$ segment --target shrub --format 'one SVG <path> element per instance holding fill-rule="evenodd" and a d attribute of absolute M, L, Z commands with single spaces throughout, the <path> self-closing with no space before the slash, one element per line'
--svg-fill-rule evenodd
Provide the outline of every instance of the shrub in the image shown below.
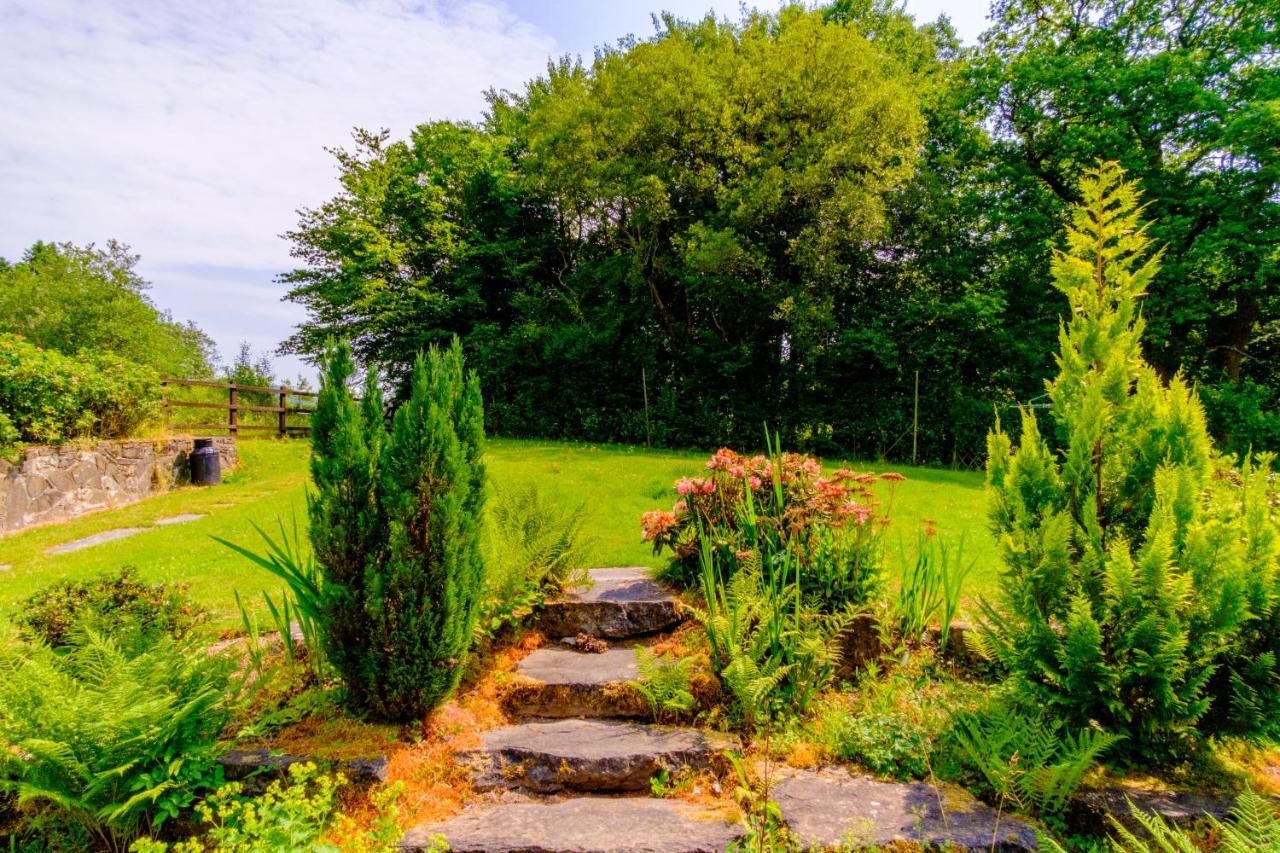
<path fill-rule="evenodd" d="M 711 663 L 734 699 L 734 712 L 748 725 L 767 723 L 785 714 L 803 714 L 813 699 L 832 682 L 837 659 L 836 640 L 848 625 L 850 613 L 823 614 L 804 601 L 785 560 L 774 560 L 775 555 L 753 553 L 726 581 L 716 565 L 709 539 L 703 539 L 703 593 L 707 609 L 695 612 L 711 643 Z"/>
<path fill-rule="evenodd" d="M 342 343 L 327 354 L 312 432 L 312 476 L 317 490 L 309 505 L 311 543 L 322 578 L 322 620 L 328 658 L 342 677 L 354 706 L 385 719 L 411 720 L 431 709 L 457 685 L 471 643 L 484 582 L 481 529 L 486 493 L 483 453 L 483 413 L 477 379 L 465 373 L 459 344 L 444 351 L 432 350 L 416 362 L 409 397 L 395 412 L 389 432 L 385 427 L 376 377 L 369 375 L 359 404 L 347 386 L 355 368 L 349 347 Z"/>
<path fill-rule="evenodd" d="M 222 783 L 216 739 L 229 720 L 234 693 L 229 686 L 229 663 L 189 643 L 164 638 L 130 656 L 117 641 L 85 627 L 60 654 L 43 644 L 11 646 L 0 652 L 0 790 L 16 794 L 22 807 L 82 826 L 100 845 L 120 851 L 140 832 L 152 831 L 190 805 L 201 791 Z"/>
<path fill-rule="evenodd" d="M 127 567 L 116 574 L 105 574 L 89 580 L 66 580 L 43 587 L 23 602 L 15 618 L 25 636 L 57 648 L 71 644 L 80 625 L 86 624 L 110 636 L 138 633 L 144 643 L 162 634 L 178 640 L 207 618 L 207 614 L 188 597 L 186 585 L 166 582 L 147 584 L 139 580 L 135 569 Z"/>
<path fill-rule="evenodd" d="M 1150 254 L 1134 188 L 1114 163 L 1090 171 L 1053 271 L 1056 285 L 1069 299 L 1072 312 L 1060 331 L 1059 376 L 1048 385 L 1054 438 L 1043 438 L 1033 413 L 1024 410 L 1017 449 L 999 425 L 989 437 L 988 477 L 992 523 L 1004 553 L 999 605 L 986 608 L 986 644 L 1011 671 L 1027 700 L 1078 731 L 1095 724 L 1125 738 L 1119 748 L 1136 761 L 1171 760 L 1217 702 L 1216 718 L 1259 722 L 1261 715 L 1240 707 L 1242 700 L 1255 709 L 1276 708 L 1275 630 L 1279 598 L 1274 509 L 1258 506 L 1259 472 L 1242 474 L 1253 485 L 1233 502 L 1215 498 L 1213 453 L 1198 398 L 1178 376 L 1165 385 L 1141 358 L 1138 301 L 1158 269 L 1159 254 Z M 1219 668 L 1234 661 L 1230 678 L 1214 681 Z"/>
<path fill-rule="evenodd" d="M 825 612 L 836 612 L 849 605 L 864 606 L 882 592 L 882 533 L 888 522 L 888 509 L 879 502 L 872 487 L 880 479 L 895 483 L 902 475 L 858 473 L 842 468 L 825 477 L 816 458 L 783 452 L 775 447 L 768 456 L 745 457 L 723 448 L 706 463 L 707 477 L 683 478 L 674 485 L 679 496 L 671 511 L 651 511 L 641 518 L 645 539 L 653 543 L 655 555 L 669 549 L 673 557 L 663 576 L 686 586 L 698 583 L 702 537 L 709 537 L 719 550 L 730 554 L 750 550 L 764 539 L 789 552 L 801 570 L 799 580 L 803 594 L 816 600 Z M 725 561 L 721 568 L 732 572 L 734 561 Z"/>
<path fill-rule="evenodd" d="M 72 357 L 36 347 L 16 335 L 0 334 L 0 409 L 9 427 L 0 427 L 0 436 L 17 434 L 13 441 L 54 444 L 78 437 L 123 438 L 159 414 L 159 375 L 152 369 L 103 352 Z"/>

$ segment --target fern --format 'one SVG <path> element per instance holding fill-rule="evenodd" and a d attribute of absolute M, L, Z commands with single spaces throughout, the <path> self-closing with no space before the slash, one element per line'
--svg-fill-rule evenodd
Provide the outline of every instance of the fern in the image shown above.
<path fill-rule="evenodd" d="M 1064 732 L 1061 723 L 1025 713 L 997 703 L 983 712 L 961 715 L 956 718 L 955 739 L 969 765 L 981 775 L 997 797 L 1013 802 L 1020 810 L 1047 815 L 1061 814 L 1084 777 L 1102 754 L 1119 740 L 1115 735 L 1092 731 L 1083 731 L 1073 735 Z"/>
<path fill-rule="evenodd" d="M 737 569 L 726 584 L 717 568 L 708 537 L 702 537 L 703 590 L 707 609 L 694 613 L 703 625 L 712 649 L 712 664 L 733 696 L 735 710 L 750 725 L 787 713 L 802 713 L 817 694 L 830 685 L 837 659 L 835 640 L 848 627 L 853 611 L 824 615 L 806 604 L 791 579 L 795 575 L 785 552 L 752 553 L 737 561 Z"/>
<path fill-rule="evenodd" d="M 694 657 L 676 658 L 665 658 L 644 647 L 637 647 L 637 668 L 641 677 L 635 682 L 636 689 L 645 697 L 656 719 L 661 719 L 665 716 L 686 713 L 694 709 L 697 703 L 691 688 L 692 670 L 695 661 Z"/>
<path fill-rule="evenodd" d="M 107 848 L 120 851 L 137 833 L 157 827 L 191 804 L 200 790 L 220 784 L 216 739 L 230 717 L 229 663 L 194 646 L 165 638 L 134 654 L 125 654 L 117 641 L 84 628 L 61 655 L 42 645 L 7 649 L 0 660 L 0 791 L 16 794 L 19 804 L 81 826 Z"/>
<path fill-rule="evenodd" d="M 1212 849 L 1218 853 L 1273 853 L 1280 850 L 1280 818 L 1277 814 L 1274 802 L 1247 789 L 1238 798 L 1231 812 L 1231 820 L 1225 822 L 1208 815 L 1209 834 L 1217 838 L 1217 844 Z M 1208 848 L 1200 846 L 1191 835 L 1152 814 L 1144 813 L 1130 802 L 1132 817 L 1141 830 L 1141 834 L 1125 826 L 1115 818 L 1111 818 L 1116 834 L 1111 840 L 1111 846 L 1115 853 L 1145 853 L 1155 850 L 1171 853 L 1200 853 Z"/>

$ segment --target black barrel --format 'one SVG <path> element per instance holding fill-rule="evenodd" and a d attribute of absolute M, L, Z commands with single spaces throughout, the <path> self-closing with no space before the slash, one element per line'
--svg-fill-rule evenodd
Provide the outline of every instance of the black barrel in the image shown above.
<path fill-rule="evenodd" d="M 221 482 L 220 458 L 218 452 L 214 447 L 212 438 L 196 438 L 190 456 L 191 482 L 196 485 L 215 485 Z"/>

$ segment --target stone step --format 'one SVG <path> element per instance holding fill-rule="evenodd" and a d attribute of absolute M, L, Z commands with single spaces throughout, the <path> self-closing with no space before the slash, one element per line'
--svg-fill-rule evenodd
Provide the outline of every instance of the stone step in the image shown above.
<path fill-rule="evenodd" d="M 834 767 L 792 772 L 772 788 L 771 798 L 777 803 L 794 839 L 806 850 L 853 849 L 913 845 L 929 849 L 976 851 L 1031 851 L 1039 849 L 1035 829 L 1022 820 L 1001 814 L 957 788 L 942 789 L 923 783 L 887 783 L 853 773 L 846 768 Z"/>
<path fill-rule="evenodd" d="M 433 851 L 432 839 L 442 836 L 453 853 L 720 853 L 743 834 L 737 825 L 689 805 L 672 801 L 644 798 L 579 797 L 556 802 L 530 802 L 472 806 L 450 821 L 424 825 L 410 831 L 399 844 L 403 851 Z"/>
<path fill-rule="evenodd" d="M 548 603 L 539 616 L 539 628 L 549 637 L 555 639 L 574 636 L 581 632 L 597 637 L 616 640 L 644 636 L 673 628 L 683 620 L 678 601 L 668 590 L 650 578 L 648 569 L 634 568 L 595 568 L 589 572 L 592 583 L 590 587 L 569 592 Z"/>
<path fill-rule="evenodd" d="M 634 648 L 611 648 L 601 653 L 580 652 L 565 647 L 547 646 L 534 651 L 518 663 L 517 675 L 507 687 L 502 704 L 510 714 L 521 717 L 561 718 L 576 717 L 639 717 L 649 714 L 649 707 L 641 694 L 629 683 L 639 676 Z"/>
<path fill-rule="evenodd" d="M 566 790 L 592 792 L 648 790 L 651 779 L 661 770 L 673 772 L 685 767 L 696 770 L 710 767 L 725 751 L 735 746 L 733 739 L 693 729 L 613 721 L 570 719 L 529 723 L 495 729 L 483 734 L 481 747 L 458 754 L 458 761 L 471 769 L 476 789 L 516 788 L 539 793 L 554 793 Z"/>

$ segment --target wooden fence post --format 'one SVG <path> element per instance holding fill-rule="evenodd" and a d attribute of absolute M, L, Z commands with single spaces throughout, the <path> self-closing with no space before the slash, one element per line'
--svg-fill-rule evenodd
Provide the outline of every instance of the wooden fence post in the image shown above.
<path fill-rule="evenodd" d="M 236 436 L 238 431 L 238 393 L 236 383 L 233 382 L 229 384 L 229 432 L 231 436 Z"/>
<path fill-rule="evenodd" d="M 287 436 L 287 412 L 288 390 L 286 386 L 281 386 L 279 390 L 279 406 L 281 410 L 278 417 L 279 430 L 279 434 L 282 438 Z"/>

